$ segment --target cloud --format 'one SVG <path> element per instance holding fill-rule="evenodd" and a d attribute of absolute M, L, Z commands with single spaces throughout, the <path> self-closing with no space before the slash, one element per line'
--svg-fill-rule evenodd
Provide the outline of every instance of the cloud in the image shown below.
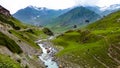
<path fill-rule="evenodd" d="M 74 0 L 1 0 L 0 3 L 0 5 L 4 6 L 6 8 L 11 11 L 12 14 L 16 12 L 18 10 L 22 8 L 24 8 L 30 5 L 36 6 L 39 7 L 45 7 L 53 9 L 63 9 L 71 7 L 75 5 L 75 4 Z"/>
<path fill-rule="evenodd" d="M 78 5 L 94 5 L 99 1 L 97 0 L 74 0 L 77 6 Z"/>
<path fill-rule="evenodd" d="M 101 6 L 99 7 L 110 6 L 112 4 L 120 4 L 120 0 L 74 0 L 77 6 L 78 5 L 86 5 L 84 6 L 88 5 L 92 5 L 90 6 L 94 5 Z"/>
<path fill-rule="evenodd" d="M 110 6 L 108 5 L 119 3 L 120 5 L 120 0 L 0 0 L 0 5 L 1 5 L 8 9 L 8 11 L 9 9 L 12 14 L 19 10 L 19 9 L 24 8 L 30 5 L 36 6 L 39 7 L 45 7 L 53 9 L 63 9 L 75 6 L 80 5 L 96 5 L 101 7 L 106 6 Z"/>
<path fill-rule="evenodd" d="M 54 9 L 63 9 L 74 6 L 75 4 L 73 0 L 42 0 L 40 1 L 36 4 L 34 3 L 35 6 L 40 6 Z"/>
<path fill-rule="evenodd" d="M 120 4 L 120 0 L 100 0 L 95 4 L 101 7 L 106 6 L 110 6 L 112 4 Z"/>

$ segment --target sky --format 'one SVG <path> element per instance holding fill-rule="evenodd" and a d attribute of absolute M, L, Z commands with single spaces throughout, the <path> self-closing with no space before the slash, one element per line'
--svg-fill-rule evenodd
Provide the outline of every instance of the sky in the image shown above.
<path fill-rule="evenodd" d="M 20 9 L 24 8 L 31 5 L 33 6 L 40 7 L 44 7 L 52 9 L 63 9 L 72 7 L 80 5 L 84 5 L 85 6 L 89 5 L 94 6 L 95 5 L 101 7 L 108 6 L 112 4 L 120 4 L 120 0 L 0 0 L 0 5 L 1 5 L 7 9 L 10 10 L 11 15 L 12 14 L 19 10 Z"/>

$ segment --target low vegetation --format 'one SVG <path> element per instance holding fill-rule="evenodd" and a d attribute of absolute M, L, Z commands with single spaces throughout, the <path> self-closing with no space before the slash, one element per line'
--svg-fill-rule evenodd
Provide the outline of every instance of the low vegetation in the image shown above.
<path fill-rule="evenodd" d="M 14 53 L 19 53 L 17 54 L 22 53 L 22 51 L 20 47 L 14 42 L 16 41 L 14 41 L 7 36 L 0 32 L 0 45 L 6 46 L 6 47 Z"/>
<path fill-rule="evenodd" d="M 68 31 L 65 33 L 59 36 L 55 39 L 52 42 L 56 45 L 62 47 L 64 47 L 64 49 L 59 52 L 56 56 L 60 58 L 62 58 L 69 62 L 78 64 L 79 65 L 82 67 L 89 67 L 94 68 L 92 67 L 99 68 L 107 68 L 105 67 L 116 68 L 120 63 L 117 61 L 120 61 L 120 43 L 120 21 L 118 21 L 120 17 L 120 11 L 113 13 L 98 21 L 89 25 L 86 27 L 80 30 L 72 30 Z"/>
<path fill-rule="evenodd" d="M 13 60 L 9 57 L 5 55 L 1 54 L 0 55 L 0 68 L 22 68 L 19 63 Z"/>
<path fill-rule="evenodd" d="M 9 30 L 10 33 L 16 36 L 30 45 L 36 48 L 39 48 L 39 46 L 34 42 L 41 37 L 42 38 L 44 38 L 48 36 L 46 35 L 41 31 L 43 30 L 32 28 L 31 29 L 27 29 L 19 31 L 13 30 Z"/>
<path fill-rule="evenodd" d="M 46 34 L 50 36 L 53 36 L 54 35 L 52 31 L 51 30 L 47 28 L 43 28 L 43 30 L 42 31 Z"/>
<path fill-rule="evenodd" d="M 12 17 L 9 18 L 2 14 L 0 14 L 0 21 L 4 23 L 8 24 L 14 28 L 16 30 L 20 30 L 22 28 L 27 28 L 27 26 L 23 25 L 21 22 L 16 19 Z"/>
<path fill-rule="evenodd" d="M 35 55 L 41 52 L 39 51 L 41 51 L 39 46 L 34 42 L 39 39 L 45 38 L 49 37 L 42 31 L 42 28 L 35 26 L 30 25 L 21 23 L 20 21 L 11 16 L 9 12 L 9 11 L 5 10 L 7 11 L 3 11 L 2 14 L 0 12 L 0 47 L 1 45 L 0 52 L 1 52 L 0 57 L 0 68 L 22 68 L 20 67 L 28 68 L 30 67 L 35 68 L 42 67 L 42 65 L 39 61 L 37 57 L 36 59 L 34 58 L 30 58 L 38 55 Z M 6 47 L 10 50 L 5 49 L 7 48 L 4 49 L 4 47 Z M 37 64 L 39 65 L 34 65 Z M 2 11 L 1 9 L 0 11 Z M 8 13 L 9 15 L 7 15 Z"/>

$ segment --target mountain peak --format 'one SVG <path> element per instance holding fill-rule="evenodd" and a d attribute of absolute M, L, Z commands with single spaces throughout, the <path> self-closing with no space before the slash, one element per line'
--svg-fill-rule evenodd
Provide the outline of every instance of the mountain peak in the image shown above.
<path fill-rule="evenodd" d="M 49 8 L 44 7 L 40 7 L 32 6 L 31 5 L 26 8 L 31 8 L 39 11 L 43 10 L 47 10 Z"/>
<path fill-rule="evenodd" d="M 119 9 L 120 8 L 120 4 L 113 4 L 113 5 L 101 7 L 100 10 L 103 11 L 108 10 L 112 10 Z"/>
<path fill-rule="evenodd" d="M 0 5 L 0 14 L 2 14 L 6 16 L 11 16 L 10 12 L 8 12 L 10 11 L 6 9 Z"/>

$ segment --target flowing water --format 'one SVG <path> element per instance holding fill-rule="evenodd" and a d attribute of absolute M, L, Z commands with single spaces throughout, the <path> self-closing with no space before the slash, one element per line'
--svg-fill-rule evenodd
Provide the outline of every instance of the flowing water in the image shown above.
<path fill-rule="evenodd" d="M 41 43 L 37 44 L 41 47 L 42 51 L 42 53 L 39 57 L 44 63 L 47 68 L 58 68 L 58 64 L 54 61 L 54 57 L 53 57 L 56 51 L 55 49 L 51 47 L 46 45 L 47 44 Z M 40 39 L 39 41 L 41 41 Z"/>

